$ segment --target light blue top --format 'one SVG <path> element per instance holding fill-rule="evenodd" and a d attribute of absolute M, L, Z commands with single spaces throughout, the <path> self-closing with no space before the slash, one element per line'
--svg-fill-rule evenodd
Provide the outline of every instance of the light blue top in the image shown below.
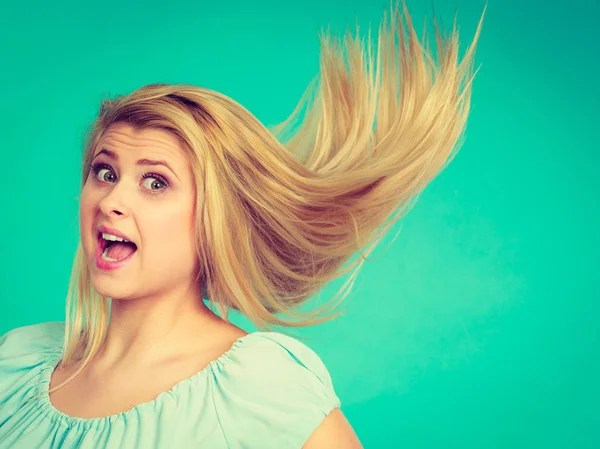
<path fill-rule="evenodd" d="M 23 449 L 200 449 L 300 449 L 327 414 L 340 405 L 327 369 L 315 352 L 296 339 L 276 332 L 254 332 L 238 339 L 228 351 L 196 374 L 176 384 L 171 390 L 159 394 L 154 400 L 140 404 L 130 410 L 111 416 L 87 419 L 67 416 L 52 406 L 47 393 L 51 375 L 61 356 L 65 326 L 63 322 L 48 322 L 14 329 L 0 337 L 0 448 Z M 29 399 L 40 392 L 45 394 L 41 397 Z"/>

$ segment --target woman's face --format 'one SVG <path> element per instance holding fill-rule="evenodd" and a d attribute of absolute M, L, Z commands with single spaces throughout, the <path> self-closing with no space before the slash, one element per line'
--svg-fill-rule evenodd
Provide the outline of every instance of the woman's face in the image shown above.
<path fill-rule="evenodd" d="M 114 299 L 130 299 L 154 297 L 178 287 L 189 285 L 197 271 L 197 258 L 194 247 L 194 215 L 195 189 L 190 165 L 177 138 L 165 130 L 146 129 L 136 132 L 130 125 L 119 123 L 110 127 L 102 138 L 93 155 L 91 170 L 81 193 L 80 206 L 80 231 L 83 251 L 90 268 L 92 284 L 98 293 Z M 123 242 L 112 243 L 102 258 L 102 249 L 110 243 L 103 239 L 100 230 L 101 225 L 112 229 L 134 244 Z M 127 257 L 123 262 L 110 261 Z"/>

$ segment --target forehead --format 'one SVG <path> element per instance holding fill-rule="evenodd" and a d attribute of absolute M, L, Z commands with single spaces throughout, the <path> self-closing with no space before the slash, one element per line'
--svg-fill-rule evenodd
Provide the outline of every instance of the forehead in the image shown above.
<path fill-rule="evenodd" d="M 183 145 L 175 135 L 165 130 L 145 128 L 143 129 L 137 129 L 128 124 L 120 123 L 109 126 L 99 141 L 96 149 L 94 153 L 98 153 L 101 149 L 106 148 L 116 152 L 121 156 L 125 157 L 129 154 L 136 157 L 142 154 L 147 155 L 153 155 L 167 157 L 174 162 L 178 161 L 182 163 L 187 159 L 185 154 Z"/>

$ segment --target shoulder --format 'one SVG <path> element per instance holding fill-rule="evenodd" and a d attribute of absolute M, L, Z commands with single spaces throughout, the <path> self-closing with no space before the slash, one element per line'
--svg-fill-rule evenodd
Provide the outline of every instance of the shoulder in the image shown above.
<path fill-rule="evenodd" d="M 331 383 L 330 375 L 324 363 L 318 354 L 306 344 L 292 337 L 276 332 L 254 332 L 243 337 L 239 340 L 241 343 L 232 354 L 232 359 L 239 363 L 244 363 L 246 368 L 250 368 L 266 373 L 284 375 L 294 372 L 310 374 L 316 376 L 323 382 Z"/>
<path fill-rule="evenodd" d="M 277 394 L 278 401 L 301 401 L 306 402 L 306 406 L 325 407 L 324 414 L 330 411 L 339 401 L 335 393 L 331 376 L 325 364 L 318 354 L 307 345 L 292 337 L 276 332 L 254 332 L 240 339 L 224 365 L 223 369 L 227 374 L 231 383 L 242 388 L 252 385 L 257 394 L 265 394 L 262 389 L 268 389 L 272 395 Z"/>
<path fill-rule="evenodd" d="M 214 405 L 222 427 L 232 447 L 259 447 L 264 448 L 301 447 L 326 416 L 342 405 L 335 392 L 330 374 L 322 360 L 309 346 L 292 337 L 276 332 L 254 332 L 241 338 L 221 362 L 215 378 Z"/>
<path fill-rule="evenodd" d="M 21 355 L 38 352 L 53 346 L 57 343 L 61 342 L 64 336 L 65 326 L 65 322 L 44 322 L 36 324 L 19 327 L 11 330 L 0 336 L 0 358 L 4 359 L 12 356 Z"/>
<path fill-rule="evenodd" d="M 31 388 L 38 384 L 38 375 L 49 368 L 60 356 L 62 345 L 62 338 L 64 334 L 64 324 L 59 322 L 48 322 L 15 328 L 0 336 L 0 408 L 4 417 L 9 413 L 18 409 L 22 405 L 25 398 L 30 394 Z M 2 420 L 0 416 L 0 428 Z"/>

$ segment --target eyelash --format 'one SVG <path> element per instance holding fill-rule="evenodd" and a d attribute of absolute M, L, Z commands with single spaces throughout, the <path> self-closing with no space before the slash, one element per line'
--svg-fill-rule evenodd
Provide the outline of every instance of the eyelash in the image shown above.
<path fill-rule="evenodd" d="M 155 173 L 146 173 L 142 175 L 143 179 L 153 178 L 162 183 L 165 187 L 161 189 L 157 190 L 149 190 L 154 194 L 159 193 L 165 190 L 170 187 L 169 182 L 163 177 Z M 107 183 L 110 182 L 99 180 L 97 177 L 100 171 L 104 169 L 108 170 L 114 173 L 114 171 L 110 165 L 103 163 L 95 163 L 91 165 L 91 170 L 94 175 L 96 182 Z"/>

